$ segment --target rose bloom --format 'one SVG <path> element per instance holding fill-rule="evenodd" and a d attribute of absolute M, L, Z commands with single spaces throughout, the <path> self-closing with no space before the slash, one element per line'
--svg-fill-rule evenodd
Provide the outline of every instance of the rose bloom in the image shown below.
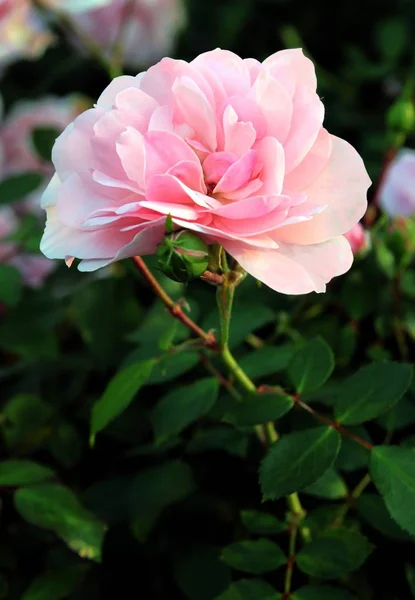
<path fill-rule="evenodd" d="M 23 58 L 38 58 L 54 38 L 47 30 L 33 7 L 30 0 L 0 0 L 0 68 L 1 68 L 16 60 Z"/>
<path fill-rule="evenodd" d="M 33 171 L 39 172 L 49 179 L 52 175 L 54 170 L 51 163 L 40 158 L 37 153 L 32 141 L 32 133 L 35 128 L 50 127 L 54 128 L 61 133 L 87 106 L 86 101 L 76 96 L 71 96 L 66 98 L 48 97 L 41 100 L 21 102 L 15 105 L 5 120 L 0 125 L 0 146 L 2 150 L 0 160 L 0 180 L 5 177 L 22 172 Z M 33 212 L 39 212 L 40 197 L 46 187 L 42 185 L 40 189 L 29 195 L 24 205 L 27 209 Z"/>
<path fill-rule="evenodd" d="M 139 67 L 153 63 L 170 52 L 177 33 L 184 23 L 184 12 L 182 0 L 135 0 L 132 5 L 130 0 L 113 0 L 108 6 L 76 15 L 73 20 L 82 30 L 86 34 L 102 47 L 103 51 L 109 53 L 116 42 L 122 50 L 122 62 L 129 67 Z"/>
<path fill-rule="evenodd" d="M 370 235 L 368 231 L 366 231 L 361 223 L 357 223 L 350 231 L 345 234 L 345 236 L 349 243 L 351 247 L 353 254 L 356 254 L 370 247 Z"/>
<path fill-rule="evenodd" d="M 91 271 L 123 258 L 154 253 L 165 232 L 166 216 L 170 214 L 176 227 L 195 231 L 208 243 L 219 243 L 249 273 L 275 290 L 290 294 L 325 291 L 326 283 L 349 269 L 354 257 L 345 235 L 360 219 L 366 210 L 366 192 L 370 182 L 361 158 L 347 142 L 329 134 L 323 127 L 324 108 L 316 92 L 316 79 L 313 64 L 298 50 L 279 51 L 261 63 L 253 59 L 243 60 L 231 52 L 215 50 L 201 55 L 190 63 L 167 58 L 137 77 L 125 76 L 116 78 L 101 95 L 95 107 L 78 117 L 57 140 L 53 152 L 56 173 L 42 199 L 48 218 L 40 249 L 50 258 L 81 258 L 80 271 Z"/>
<path fill-rule="evenodd" d="M 379 192 L 379 203 L 382 209 L 391 217 L 402 217 L 409 216 L 415 213 L 415 150 L 407 149 L 402 149 L 389 166 Z"/>
<path fill-rule="evenodd" d="M 26 253 L 21 251 L 16 243 L 9 239 L 18 227 L 18 220 L 12 209 L 8 206 L 0 207 L 0 264 L 6 264 L 15 267 L 21 274 L 24 282 L 30 287 L 37 288 L 41 286 L 51 271 L 55 269 L 55 263 L 47 260 L 46 258 L 40 255 Z"/>

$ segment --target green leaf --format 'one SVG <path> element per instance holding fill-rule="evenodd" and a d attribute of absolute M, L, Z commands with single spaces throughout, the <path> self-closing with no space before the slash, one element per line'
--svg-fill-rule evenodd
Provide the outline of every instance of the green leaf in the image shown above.
<path fill-rule="evenodd" d="M 77 498 L 70 489 L 57 484 L 48 483 L 17 489 L 14 498 L 16 509 L 24 519 L 33 524 L 53 531 L 66 542 L 68 546 L 82 557 L 99 562 L 101 558 L 101 549 L 106 529 L 105 525 L 99 521 L 82 506 Z"/>
<path fill-rule="evenodd" d="M 103 429 L 126 409 L 133 400 L 136 394 L 145 383 L 149 376 L 155 364 L 155 360 L 149 360 L 134 364 L 117 373 L 108 385 L 103 395 L 94 405 L 92 410 L 91 435 L 94 436 L 98 432 Z"/>
<path fill-rule="evenodd" d="M 410 398 L 405 396 L 387 412 L 380 416 L 377 420 L 377 424 L 384 428 L 386 431 L 391 432 L 403 429 L 411 425 L 415 424 L 415 402 Z"/>
<path fill-rule="evenodd" d="M 2 408 L 3 419 L 0 423 L 1 431 L 8 448 L 12 450 L 22 448 L 27 452 L 42 446 L 49 441 L 50 436 L 53 430 L 51 424 L 54 417 L 54 410 L 52 406 L 36 396 L 29 394 L 20 394 L 11 398 Z"/>
<path fill-rule="evenodd" d="M 144 542 L 147 538 L 158 517 L 166 507 L 178 502 L 188 496 L 196 489 L 196 485 L 191 468 L 186 463 L 179 461 L 173 461 L 141 471 L 133 480 L 128 501 L 130 515 L 133 520 L 133 532 L 139 541 Z"/>
<path fill-rule="evenodd" d="M 413 598 L 415 599 L 415 567 L 408 563 L 405 566 L 405 572 L 407 581 Z"/>
<path fill-rule="evenodd" d="M 239 361 L 239 365 L 248 376 L 252 378 L 261 378 L 281 372 L 287 368 L 294 354 L 295 348 L 294 344 L 283 344 L 280 346 L 264 346 L 264 347 L 244 355 Z"/>
<path fill-rule="evenodd" d="M 358 504 L 359 512 L 365 521 L 377 530 L 387 537 L 401 541 L 410 539 L 408 534 L 402 530 L 390 516 L 383 500 L 378 494 L 370 493 L 364 493 L 359 499 Z"/>
<path fill-rule="evenodd" d="M 26 590 L 23 594 L 21 600 L 60 600 L 70 595 L 84 577 L 86 569 L 82 564 L 77 566 L 46 572 L 35 579 Z"/>
<path fill-rule="evenodd" d="M 7 306 L 12 306 L 17 304 L 21 298 L 23 289 L 23 281 L 22 276 L 18 270 L 14 267 L 9 265 L 0 265 L 0 303 L 4 304 Z"/>
<path fill-rule="evenodd" d="M 251 510 L 245 510 L 240 513 L 242 523 L 249 532 L 264 535 L 273 535 L 281 532 L 287 530 L 288 526 L 287 524 L 280 521 L 272 514 Z"/>
<path fill-rule="evenodd" d="M 344 529 L 335 529 L 326 532 L 314 539 L 301 550 L 297 556 L 297 564 L 300 570 L 313 577 L 317 577 L 323 579 L 331 579 L 338 578 L 358 569 L 364 562 L 372 551 L 373 547 L 364 536 L 358 533 Z"/>
<path fill-rule="evenodd" d="M 49 468 L 29 460 L 12 460 L 1 461 L 0 466 L 0 486 L 19 486 L 33 483 L 37 483 L 44 480 L 49 479 L 55 475 L 54 471 Z"/>
<path fill-rule="evenodd" d="M 329 427 L 320 427 L 285 435 L 271 447 L 260 468 L 260 483 L 264 499 L 277 499 L 294 492 L 302 490 L 318 480 L 333 463 L 339 450 L 341 442 L 340 433 Z"/>
<path fill-rule="evenodd" d="M 391 18 L 378 24 L 375 30 L 375 41 L 378 49 L 384 58 L 390 61 L 397 60 L 403 52 L 408 42 L 408 28 L 407 24 L 403 17 Z"/>
<path fill-rule="evenodd" d="M 159 401 L 152 413 L 152 421 L 157 443 L 162 443 L 168 438 L 179 433 L 190 424 L 206 414 L 209 411 L 216 401 L 219 389 L 219 385 L 216 378 L 206 378 L 198 380 L 195 384 L 184 387 L 180 387 L 171 391 Z"/>
<path fill-rule="evenodd" d="M 217 552 L 214 548 L 208 547 L 196 547 L 179 556 L 175 562 L 174 569 L 175 579 L 184 596 L 189 600 L 213 600 L 229 586 L 231 578 L 229 568 L 221 561 Z"/>
<path fill-rule="evenodd" d="M 291 397 L 275 393 L 264 393 L 256 394 L 247 394 L 244 398 L 242 402 L 235 402 L 231 410 L 226 413 L 223 420 L 231 423 L 237 426 L 251 426 L 276 420 L 288 412 L 295 405 Z"/>
<path fill-rule="evenodd" d="M 0 204 L 8 204 L 16 201 L 21 200 L 34 191 L 40 186 L 43 178 L 41 174 L 37 172 L 28 172 L 11 175 L 3 179 L 0 183 Z"/>
<path fill-rule="evenodd" d="M 396 261 L 394 253 L 389 249 L 384 240 L 378 240 L 374 245 L 374 250 L 379 267 L 388 278 L 392 280 L 395 275 L 396 271 Z"/>
<path fill-rule="evenodd" d="M 222 558 L 224 562 L 235 569 L 253 574 L 260 574 L 276 570 L 286 563 L 287 559 L 280 547 L 273 542 L 265 538 L 255 540 L 249 540 L 234 543 L 224 548 L 222 552 Z"/>
<path fill-rule="evenodd" d="M 275 590 L 266 582 L 261 580 L 253 579 L 248 580 L 243 579 L 231 584 L 227 590 L 215 600 L 275 600 L 279 597 Z"/>
<path fill-rule="evenodd" d="M 415 451 L 411 448 L 382 446 L 376 446 L 371 453 L 370 472 L 373 480 L 377 488 L 382 495 L 389 513 L 401 527 L 412 535 L 415 535 Z"/>
<path fill-rule="evenodd" d="M 330 376 L 334 368 L 334 356 L 331 349 L 321 337 L 317 337 L 310 341 L 302 348 L 296 352 L 288 368 L 288 374 L 293 385 L 298 393 L 311 392 L 321 387 Z"/>
<path fill-rule="evenodd" d="M 351 439 L 343 437 L 341 448 L 335 463 L 336 468 L 349 472 L 367 467 L 369 462 L 370 454 L 368 450 Z M 372 441 L 366 430 L 363 426 L 358 426 L 354 427 L 350 427 L 347 429 L 370 443 L 373 442 Z"/>
<path fill-rule="evenodd" d="M 147 385 L 162 384 L 173 380 L 189 371 L 199 363 L 199 357 L 197 353 L 193 352 L 184 352 L 170 355 L 167 355 L 160 360 L 156 362 L 147 382 Z"/>
<path fill-rule="evenodd" d="M 292 600 L 357 600 L 356 596 L 351 594 L 346 590 L 329 586 L 319 586 L 310 585 L 297 590 L 292 596 Z"/>
<path fill-rule="evenodd" d="M 332 468 L 327 469 L 323 476 L 310 486 L 303 491 L 310 495 L 333 500 L 345 498 L 347 496 L 348 490 L 344 480 L 336 470 Z"/>
<path fill-rule="evenodd" d="M 356 425 L 377 417 L 391 408 L 403 395 L 411 383 L 413 370 L 411 365 L 402 363 L 383 362 L 372 364 L 362 368 L 343 383 L 335 407 L 335 416 L 337 421 L 349 425 Z"/>
<path fill-rule="evenodd" d="M 38 127 L 33 129 L 31 135 L 33 144 L 36 151 L 39 157 L 44 160 L 50 162 L 51 160 L 52 149 L 58 136 L 62 133 L 54 127 L 49 127 L 45 126 L 43 127 Z"/>

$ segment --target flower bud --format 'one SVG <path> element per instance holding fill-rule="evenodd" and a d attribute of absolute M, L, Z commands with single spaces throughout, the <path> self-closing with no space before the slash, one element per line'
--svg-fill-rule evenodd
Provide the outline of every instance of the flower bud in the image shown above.
<path fill-rule="evenodd" d="M 209 261 L 209 249 L 206 243 L 200 238 L 192 232 L 185 230 L 169 234 L 164 239 L 157 247 L 158 268 L 167 276 L 173 280 L 179 282 L 187 282 L 202 275 L 206 271 Z"/>
<path fill-rule="evenodd" d="M 397 133 L 410 134 L 415 128 L 415 107 L 410 98 L 401 98 L 392 105 L 387 114 L 387 124 L 392 132 Z"/>

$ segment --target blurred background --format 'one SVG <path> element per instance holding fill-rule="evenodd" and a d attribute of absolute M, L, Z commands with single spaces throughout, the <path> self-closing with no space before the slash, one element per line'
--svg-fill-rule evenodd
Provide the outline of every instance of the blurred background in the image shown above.
<path fill-rule="evenodd" d="M 88 442 L 90 409 L 118 368 L 158 355 L 168 340 L 183 341 L 187 333 L 171 325 L 165 312 L 127 261 L 90 275 L 43 258 L 38 249 L 45 218 L 39 207 L 41 193 L 53 172 L 50 157 L 54 138 L 81 112 L 92 104 L 109 82 L 108 52 L 115 52 L 117 70 L 134 75 L 166 55 L 187 60 L 218 46 L 260 60 L 283 48 L 301 47 L 316 65 L 319 94 L 325 103 L 327 130 L 351 142 L 361 154 L 374 183 L 378 179 L 391 146 L 387 112 L 406 90 L 415 66 L 415 1 L 407 0 L 350 0 L 343 2 L 304 0 L 117 0 L 94 10 L 78 10 L 82 2 L 0 0 L 0 387 L 1 458 L 34 460 L 51 471 L 70 496 L 45 495 L 17 504 L 12 500 L 16 485 L 0 478 L 0 598 L 32 600 L 68 598 L 76 600 L 120 597 L 154 599 L 212 600 L 226 585 L 230 575 L 211 552 L 238 535 L 238 511 L 260 505 L 256 474 L 259 451 L 246 434 L 214 423 L 221 413 L 212 413 L 202 428 L 174 438 L 162 447 L 153 445 L 150 417 L 155 398 L 163 397 L 175 378 L 182 386 L 204 373 L 195 354 L 156 368 L 140 403 L 134 403 L 99 436 L 93 449 Z M 327 295 L 289 298 L 259 287 L 248 278 L 238 292 L 232 334 L 233 351 L 251 368 L 252 377 L 269 377 L 275 384 L 297 345 L 319 333 L 334 349 L 340 375 L 367 360 L 411 359 L 415 337 L 415 274 L 412 265 L 415 231 L 411 219 L 389 221 L 387 215 L 374 214 L 366 225 L 372 230 L 358 244 L 356 261 L 349 276 L 331 283 Z M 411 596 L 401 565 L 413 555 L 413 544 L 382 515 L 366 507 L 364 518 L 379 545 L 377 559 L 389 561 L 385 572 L 372 565 L 350 583 L 363 600 L 406 600 Z M 193 318 L 207 328 L 215 326 L 214 291 L 203 283 L 182 286 L 157 275 L 174 298 L 187 297 Z M 361 436 L 392 434 L 414 446 L 415 403 L 412 395 L 405 406 L 405 416 L 392 414 Z M 354 483 L 366 461 L 360 454 L 346 460 L 345 454 L 338 465 Z M 267 368 L 266 352 L 257 360 L 253 353 L 265 344 L 279 348 Z M 310 527 L 325 516 L 309 497 Z M 405 130 L 404 144 L 414 148 L 414 135 Z M 73 493 L 85 506 L 74 511 Z M 56 515 L 69 514 L 64 529 Z M 109 528 L 101 556 L 104 522 Z M 154 512 L 154 494 L 160 507 Z M 297 415 L 297 426 L 306 426 Z"/>

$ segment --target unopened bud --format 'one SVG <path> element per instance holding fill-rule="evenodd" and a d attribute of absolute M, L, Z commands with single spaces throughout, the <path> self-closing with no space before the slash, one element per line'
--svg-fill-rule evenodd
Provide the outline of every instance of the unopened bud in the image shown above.
<path fill-rule="evenodd" d="M 209 261 L 209 249 L 207 244 L 193 232 L 186 230 L 168 234 L 159 245 L 157 249 L 158 267 L 164 274 L 175 281 L 184 283 L 201 276 L 206 271 Z"/>
<path fill-rule="evenodd" d="M 415 108 L 414 104 L 410 98 L 400 98 L 392 105 L 387 114 L 387 123 L 392 133 L 409 134 L 415 129 Z"/>

